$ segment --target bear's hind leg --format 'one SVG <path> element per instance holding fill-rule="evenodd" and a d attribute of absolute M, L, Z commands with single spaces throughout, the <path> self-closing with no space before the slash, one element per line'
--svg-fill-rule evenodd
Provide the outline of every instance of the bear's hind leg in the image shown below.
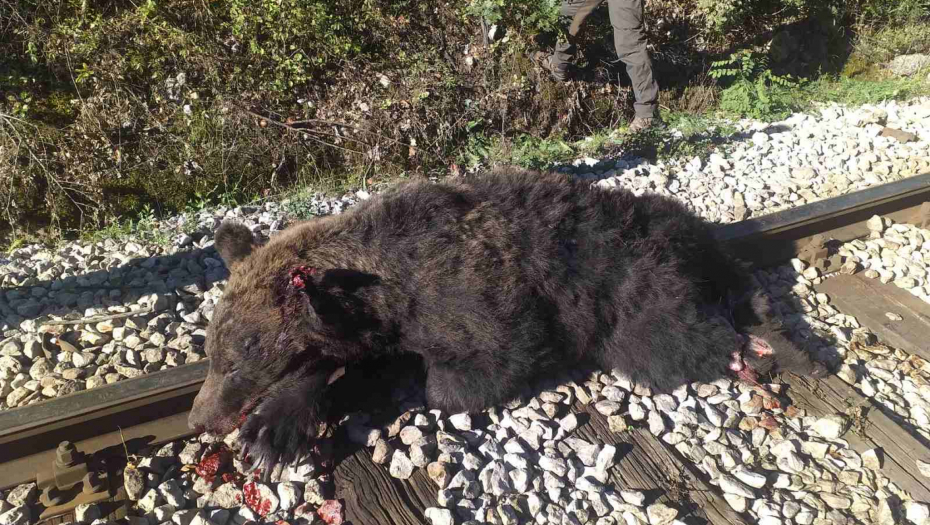
<path fill-rule="evenodd" d="M 811 358 L 809 354 L 788 338 L 785 328 L 771 306 L 767 297 L 760 292 L 753 294 L 734 311 L 737 328 L 744 340 L 743 357 L 745 364 L 759 374 L 764 374 L 772 370 L 790 372 L 804 377 L 819 378 L 828 374 L 825 367 Z"/>
<path fill-rule="evenodd" d="M 599 358 L 599 364 L 606 370 L 617 369 L 633 381 L 650 387 L 657 393 L 669 393 L 683 384 L 714 381 L 726 373 L 734 352 L 739 349 L 737 335 L 722 316 L 702 314 L 695 309 L 659 312 L 638 323 L 625 326 L 617 331 Z"/>
<path fill-rule="evenodd" d="M 744 362 L 753 369 L 763 373 L 770 370 L 788 372 L 804 377 L 819 378 L 826 376 L 828 372 L 823 365 L 813 360 L 807 352 L 788 339 L 782 332 L 781 327 L 772 324 L 768 321 L 764 321 L 760 326 L 752 327 L 745 332 Z"/>
<path fill-rule="evenodd" d="M 508 401 L 510 396 L 514 395 L 511 381 L 502 378 L 501 372 L 493 372 L 480 369 L 473 370 L 436 363 L 429 366 L 427 371 L 426 392 L 427 402 L 430 408 L 438 409 L 450 414 L 466 412 L 474 413 Z"/>

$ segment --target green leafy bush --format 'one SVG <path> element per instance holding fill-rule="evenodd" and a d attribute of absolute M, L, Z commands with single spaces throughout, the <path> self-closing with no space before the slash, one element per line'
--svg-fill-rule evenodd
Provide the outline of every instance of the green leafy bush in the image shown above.
<path fill-rule="evenodd" d="M 930 18 L 930 2 L 924 0 L 716 0 L 695 0 L 694 13 L 702 19 L 705 28 L 711 37 L 723 38 L 740 34 L 751 36 L 774 25 L 815 16 L 826 16 L 843 25 L 853 22 L 866 25 L 877 24 L 881 25 L 911 23 Z"/>
<path fill-rule="evenodd" d="M 740 0 L 698 0 L 697 4 L 699 9 L 706 19 L 706 25 L 711 29 L 718 33 L 726 33 L 731 27 L 740 25 L 746 14 L 745 3 Z"/>
<path fill-rule="evenodd" d="M 860 21 L 870 24 L 884 24 L 891 23 L 896 24 L 911 23 L 927 19 L 930 15 L 930 3 L 925 0 L 855 0 L 839 3 L 845 11 L 859 18 Z"/>
<path fill-rule="evenodd" d="M 789 76 L 775 76 L 768 67 L 768 60 L 766 56 L 749 50 L 742 50 L 732 54 L 727 59 L 713 62 L 709 75 L 713 78 L 728 80 L 721 94 L 720 109 L 729 113 L 761 119 L 767 119 L 783 115 L 789 111 L 784 90 L 799 85 Z"/>
<path fill-rule="evenodd" d="M 522 31 L 541 32 L 551 32 L 560 30 L 559 19 L 560 0 L 470 0 L 465 8 L 465 14 L 474 17 L 483 18 L 486 22 L 491 24 L 506 23 L 511 24 Z"/>
<path fill-rule="evenodd" d="M 314 76 L 330 68 L 336 63 L 360 56 L 367 47 L 378 44 L 365 37 L 371 34 L 372 25 L 378 22 L 374 11 L 357 7 L 355 2 L 324 0 L 224 0 L 219 2 L 217 13 L 229 13 L 217 17 L 224 32 L 229 35 L 232 45 L 240 45 L 247 58 L 238 73 L 262 80 L 262 87 L 269 88 L 282 95 L 313 80 Z"/>
<path fill-rule="evenodd" d="M 0 189 L 0 229 L 51 225 L 53 231 L 96 227 L 139 214 L 146 204 L 158 213 L 184 212 L 189 203 L 235 202 L 314 183 L 335 191 L 349 184 L 409 175 L 441 175 L 457 164 L 472 167 L 494 158 L 537 167 L 580 151 L 576 141 L 631 119 L 631 92 L 621 63 L 615 61 L 606 5 L 597 12 L 584 36 L 580 63 L 590 65 L 592 81 L 555 84 L 527 58 L 527 51 L 543 46 L 566 27 L 559 15 L 560 0 L 466 0 L 458 3 L 403 0 L 0 0 Z M 708 56 L 762 43 L 782 26 L 824 14 L 839 32 L 873 35 L 870 58 L 925 48 L 927 0 L 650 0 L 647 6 L 648 34 L 665 107 L 698 110 L 712 105 L 720 88 L 722 108 L 753 117 L 781 112 L 786 87 L 755 54 L 717 64 L 719 87 L 702 80 Z M 498 24 L 498 34 L 487 48 L 483 46 L 487 24 Z"/>
<path fill-rule="evenodd" d="M 424 174 L 450 165 L 459 151 L 460 141 L 470 134 L 464 122 L 483 118 L 491 127 L 519 112 L 546 114 L 532 109 L 541 97 L 524 78 L 532 66 L 510 51 L 525 45 L 535 32 L 557 27 L 557 0 L 513 0 L 481 6 L 463 3 L 438 4 L 409 0 L 151 0 L 107 2 L 102 0 L 0 0 L 0 147 L 0 187 L 13 189 L 0 203 L 0 235 L 33 222 L 57 230 L 92 228 L 135 214 L 146 203 L 161 213 L 184 211 L 187 202 L 209 196 L 210 201 L 248 199 L 300 184 L 320 183 L 337 190 L 350 181 L 409 172 Z M 508 41 L 481 50 L 480 22 L 474 15 L 482 10 L 508 33 Z M 268 125 L 269 121 L 315 123 L 300 130 Z M 521 123 L 523 133 L 538 127 L 534 119 Z M 550 113 L 562 102 L 548 101 Z"/>

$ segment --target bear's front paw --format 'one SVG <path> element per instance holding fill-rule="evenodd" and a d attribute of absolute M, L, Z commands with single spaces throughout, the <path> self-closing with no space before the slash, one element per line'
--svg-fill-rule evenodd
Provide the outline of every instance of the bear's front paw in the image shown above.
<path fill-rule="evenodd" d="M 247 417 L 240 429 L 239 440 L 242 445 L 242 452 L 247 462 L 251 462 L 252 470 L 259 470 L 263 480 L 267 481 L 275 467 L 279 464 L 283 467 L 296 463 L 298 459 L 305 456 L 309 451 L 315 436 L 315 418 L 306 411 L 296 410 L 283 410 L 280 403 L 271 402 L 260 406 Z"/>

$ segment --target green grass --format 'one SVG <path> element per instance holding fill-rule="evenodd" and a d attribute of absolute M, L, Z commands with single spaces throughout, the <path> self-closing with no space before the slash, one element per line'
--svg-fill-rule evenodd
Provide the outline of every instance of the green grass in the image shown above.
<path fill-rule="evenodd" d="M 164 247 L 171 245 L 177 235 L 193 233 L 197 228 L 197 216 L 200 212 L 221 206 L 228 208 L 251 205 L 259 205 L 271 201 L 289 201 L 284 207 L 285 213 L 299 220 L 304 220 L 312 217 L 306 205 L 316 195 L 331 197 L 343 194 L 352 188 L 346 181 L 351 180 L 360 184 L 360 175 L 345 178 L 325 177 L 320 183 L 294 187 L 277 194 L 270 194 L 262 198 L 255 197 L 245 198 L 233 192 L 224 193 L 218 192 L 199 193 L 179 215 L 183 218 L 183 225 L 174 231 L 164 229 L 158 222 L 169 214 L 158 214 L 149 206 L 144 206 L 142 211 L 135 217 L 120 221 L 116 219 L 100 229 L 90 229 L 78 232 L 80 239 L 84 241 L 97 242 L 107 239 L 126 241 L 131 239 Z M 25 242 L 21 241 L 11 249 L 21 246 Z"/>
<path fill-rule="evenodd" d="M 620 152 L 642 155 L 651 160 L 671 161 L 675 159 L 699 157 L 706 159 L 716 146 L 727 143 L 736 130 L 731 123 L 732 118 L 741 116 L 725 113 L 717 107 L 703 113 L 671 112 L 662 115 L 668 126 L 666 130 L 629 134 L 625 126 L 604 130 L 579 141 L 568 141 L 559 136 L 543 138 L 522 135 L 512 139 L 505 139 L 478 134 L 472 135 L 463 150 L 462 158 L 467 166 L 481 165 L 511 164 L 531 169 L 547 169 L 557 163 L 565 163 L 585 156 L 598 157 Z M 902 100 L 930 94 L 930 84 L 925 73 L 911 78 L 886 78 L 870 79 L 848 78 L 841 76 L 825 76 L 792 89 L 777 88 L 791 112 L 813 110 L 815 103 L 832 102 L 854 106 L 879 103 L 890 100 Z M 767 120 L 777 120 L 785 116 L 783 112 L 772 114 Z M 681 134 L 672 135 L 673 129 Z"/>
<path fill-rule="evenodd" d="M 673 112 L 662 116 L 668 125 L 666 130 L 651 130 L 638 133 L 630 133 L 626 124 L 615 129 L 605 129 L 583 139 L 572 142 L 561 136 L 539 138 L 524 134 L 511 138 L 505 138 L 477 133 L 469 137 L 461 157 L 464 167 L 487 166 L 502 164 L 519 166 L 528 169 L 544 170 L 585 157 L 597 158 L 623 154 L 641 155 L 652 160 L 668 160 L 698 156 L 706 159 L 716 144 L 725 142 L 736 130 L 724 117 L 713 113 L 699 114 Z"/>
<path fill-rule="evenodd" d="M 17 249 L 29 244 L 29 240 L 22 237 L 18 237 L 11 240 L 8 246 L 5 246 L 2 250 L 2 252 L 9 256 Z"/>
<path fill-rule="evenodd" d="M 899 55 L 919 53 L 930 53 L 930 23 L 924 22 L 913 22 L 900 25 L 895 24 L 877 29 L 863 28 L 858 36 L 854 53 L 851 57 L 852 62 L 862 62 L 872 64 L 886 62 Z"/>
<path fill-rule="evenodd" d="M 791 93 L 793 106 L 797 109 L 805 109 L 811 106 L 811 102 L 833 102 L 850 105 L 872 104 L 888 100 L 901 100 L 930 94 L 930 82 L 926 81 L 926 70 L 923 75 L 918 75 L 910 79 L 890 78 L 875 80 L 860 80 L 841 77 L 835 78 L 824 78 L 808 83 L 799 90 Z"/>
<path fill-rule="evenodd" d="M 136 217 L 121 221 L 114 220 L 101 229 L 80 231 L 79 238 L 86 242 L 99 242 L 105 239 L 110 239 L 121 241 L 131 238 L 161 246 L 168 246 L 172 240 L 172 235 L 159 227 L 157 214 L 146 204 Z"/>
<path fill-rule="evenodd" d="M 630 134 L 624 126 L 614 129 L 606 129 L 578 141 L 570 141 L 559 135 L 542 138 L 524 134 L 509 138 L 477 132 L 470 135 L 458 158 L 464 168 L 505 164 L 543 170 L 584 157 L 602 157 L 621 152 L 644 155 L 654 161 L 698 157 L 706 159 L 715 146 L 726 143 L 736 130 L 718 107 L 704 113 L 670 112 L 662 115 L 668 126 L 667 130 Z M 923 74 L 910 79 L 890 78 L 869 79 L 825 76 L 788 92 L 788 103 L 793 111 L 811 110 L 816 102 L 833 102 L 849 105 L 869 104 L 894 99 L 900 100 L 930 94 L 930 83 Z M 206 208 L 221 205 L 231 207 L 264 201 L 290 199 L 287 211 L 298 219 L 310 218 L 304 205 L 316 192 L 331 196 L 364 186 L 364 172 L 333 176 L 322 173 L 312 183 L 299 186 L 277 195 L 247 198 L 232 192 L 213 191 L 197 194 L 183 213 L 189 217 Z M 101 230 L 81 232 L 81 238 L 87 240 L 141 238 L 159 245 L 169 245 L 174 234 L 156 229 L 157 216 L 150 208 L 145 208 L 136 217 L 123 221 L 114 221 Z M 12 241 L 11 249 L 24 243 L 21 239 Z M 187 220 L 188 229 L 195 227 L 194 220 Z M 681 134 L 672 135 L 673 129 Z"/>
<path fill-rule="evenodd" d="M 541 82 L 538 91 L 516 88 L 535 81 L 523 52 L 535 30 L 552 29 L 554 0 L 480 0 L 470 4 L 492 20 L 504 15 L 509 41 L 494 41 L 469 73 L 449 65 L 438 44 L 456 46 L 472 38 L 459 7 L 438 10 L 409 0 L 367 3 L 361 9 L 348 0 L 273 1 L 225 0 L 217 11 L 187 1 L 146 1 L 82 13 L 75 2 L 27 2 L 31 30 L 19 33 L 15 44 L 0 45 L 11 58 L 1 60 L 0 90 L 14 99 L 0 101 L 0 112 L 25 115 L 35 124 L 28 155 L 15 158 L 14 182 L 24 187 L 48 173 L 59 175 L 66 188 L 82 187 L 88 176 L 98 188 L 80 204 L 101 211 L 86 222 L 104 229 L 75 231 L 68 227 L 88 228 L 63 191 L 38 190 L 57 186 L 36 183 L 21 209 L 47 211 L 83 239 L 142 236 L 166 245 L 176 232 L 154 232 L 157 218 L 179 213 L 191 216 L 201 209 L 291 198 L 296 211 L 315 192 L 331 195 L 367 186 L 369 178 L 388 183 L 407 174 L 445 175 L 453 162 L 464 169 L 503 163 L 539 170 L 587 156 L 599 158 L 625 153 L 642 155 L 654 161 L 706 156 L 734 133 L 721 110 L 725 105 L 736 118 L 745 107 L 774 121 L 789 111 L 809 111 L 817 101 L 857 105 L 930 94 L 927 71 L 912 79 L 890 79 L 878 65 L 898 55 L 930 52 L 930 26 L 924 0 L 862 0 L 856 11 L 854 48 L 841 75 L 816 78 L 795 88 L 771 87 L 777 104 L 767 104 L 765 96 L 720 96 L 726 84 L 698 83 L 693 95 L 700 103 L 688 105 L 689 91 L 662 90 L 668 107 L 695 110 L 719 102 L 702 113 L 671 111 L 662 116 L 681 136 L 666 132 L 628 133 L 625 126 L 599 130 L 579 141 L 578 134 L 616 120 L 620 97 L 594 95 L 594 102 L 574 115 L 582 123 L 565 128 L 548 123 L 544 113 L 577 112 L 562 103 L 577 93 L 552 82 Z M 331 117 L 334 110 L 356 112 L 348 86 L 369 86 L 372 111 L 370 128 L 404 143 L 416 139 L 420 153 L 407 155 L 408 148 L 367 132 L 338 141 L 327 126 L 309 140 L 292 131 L 258 126 L 258 120 L 227 103 L 245 100 L 277 120 Z M 322 78 L 336 87 L 310 104 L 294 105 L 294 93 Z M 184 70 L 188 82 L 176 101 L 166 100 L 165 82 Z M 485 101 L 507 100 L 509 104 L 471 102 L 462 108 L 460 88 L 489 90 Z M 523 105 L 528 116 L 522 124 L 490 122 L 498 115 Z M 5 242 L 12 246 L 24 243 L 24 228 L 11 232 Z M 392 78 L 388 86 L 371 81 L 383 70 Z M 201 166 L 189 174 L 179 168 L 192 159 Z M 377 142 L 381 161 L 369 161 L 370 147 Z M 760 62 L 749 77 L 764 74 L 768 67 Z M 722 10 L 749 9 L 752 3 L 737 3 Z M 290 159 L 292 168 L 277 171 L 280 159 Z M 791 0 L 790 5 L 814 5 L 813 0 Z M 426 40 L 408 38 L 414 32 L 431 37 Z M 393 126 L 407 121 L 402 134 Z M 715 9 L 724 4 L 700 2 Z M 188 102 L 193 114 L 180 110 Z"/>

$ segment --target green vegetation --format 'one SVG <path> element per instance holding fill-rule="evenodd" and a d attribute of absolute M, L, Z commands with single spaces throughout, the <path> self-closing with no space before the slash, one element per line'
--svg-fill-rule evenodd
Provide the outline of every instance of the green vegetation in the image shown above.
<path fill-rule="evenodd" d="M 604 129 L 578 140 L 571 140 L 562 135 L 540 138 L 525 134 L 514 137 L 507 137 L 499 135 L 471 134 L 459 157 L 461 169 L 472 169 L 481 164 L 503 163 L 531 169 L 545 169 L 559 163 L 566 163 L 582 157 L 602 157 L 617 153 L 635 153 L 659 160 L 666 160 L 683 157 L 692 158 L 696 156 L 706 159 L 714 146 L 724 143 L 737 132 L 724 115 L 675 112 L 663 116 L 668 125 L 667 130 L 652 130 L 633 135 L 626 131 L 626 126 L 614 129 Z M 672 128 L 678 133 L 671 133 Z"/>
<path fill-rule="evenodd" d="M 758 119 L 769 119 L 787 116 L 790 112 L 788 101 L 790 90 L 799 84 L 789 77 L 774 75 L 768 66 L 768 59 L 763 55 L 745 49 L 724 60 L 713 62 L 710 77 L 717 79 L 725 79 L 729 81 L 721 93 L 720 108 L 723 112 L 739 116 L 746 116 Z"/>
<path fill-rule="evenodd" d="M 885 79 L 870 81 L 859 81 L 843 77 L 821 79 L 808 83 L 801 89 L 791 94 L 791 106 L 801 109 L 808 109 L 811 101 L 834 102 L 842 104 L 855 105 L 873 103 L 884 100 L 901 100 L 919 96 L 930 95 L 930 85 L 925 78 L 897 79 Z"/>
<path fill-rule="evenodd" d="M 88 230 L 81 232 L 84 240 L 97 242 L 106 239 L 123 239 L 129 237 L 144 240 L 159 245 L 168 245 L 172 238 L 164 231 L 157 228 L 157 219 L 150 205 L 146 203 L 139 212 L 136 219 L 131 218 L 121 222 L 111 222 L 101 229 L 97 230 Z"/>
<path fill-rule="evenodd" d="M 648 26 L 666 119 L 684 129 L 684 138 L 653 132 L 635 138 L 623 131 L 631 116 L 632 95 L 622 64 L 616 63 L 606 9 L 600 9 L 581 39 L 583 83 L 555 84 L 527 58 L 532 51 L 551 45 L 562 34 L 558 0 L 471 0 L 441 3 L 406 0 L 117 0 L 0 0 L 0 237 L 8 245 L 41 236 L 59 238 L 99 230 L 137 232 L 165 213 L 188 213 L 209 205 L 252 202 L 305 187 L 334 192 L 408 176 L 441 175 L 501 161 L 538 169 L 579 156 L 641 147 L 657 156 L 703 155 L 714 143 L 704 127 L 728 117 L 777 118 L 819 100 L 859 103 L 927 93 L 926 78 L 893 79 L 878 65 L 904 53 L 930 52 L 930 7 L 925 0 L 653 0 L 648 7 Z"/>

